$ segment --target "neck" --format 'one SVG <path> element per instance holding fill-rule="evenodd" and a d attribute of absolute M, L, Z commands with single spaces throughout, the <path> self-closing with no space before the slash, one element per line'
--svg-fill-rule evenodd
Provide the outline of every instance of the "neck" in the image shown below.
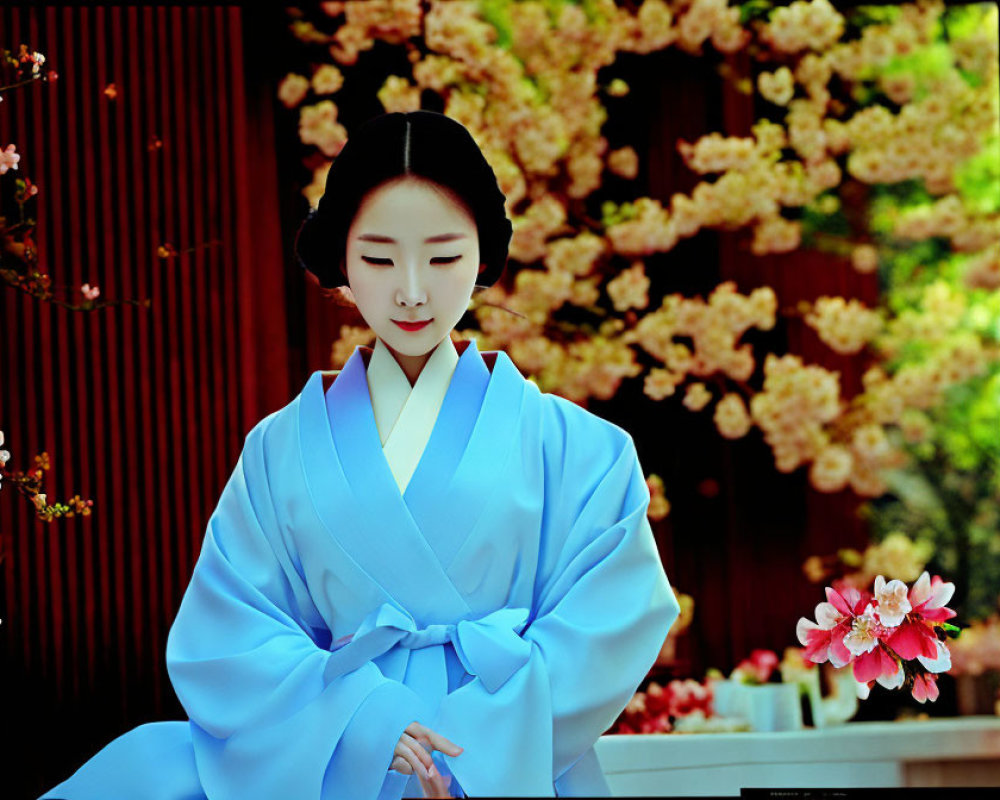
<path fill-rule="evenodd" d="M 423 368 L 433 352 L 433 349 L 421 355 L 407 355 L 400 353 L 387 344 L 386 345 L 387 349 L 391 352 L 412 386 L 415 384 Z"/>

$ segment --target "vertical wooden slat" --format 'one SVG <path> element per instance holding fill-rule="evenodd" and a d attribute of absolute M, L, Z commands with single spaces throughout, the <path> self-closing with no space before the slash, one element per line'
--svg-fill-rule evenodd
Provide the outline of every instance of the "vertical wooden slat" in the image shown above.
<path fill-rule="evenodd" d="M 218 97 L 219 107 L 217 118 L 219 125 L 219 137 L 222 144 L 219 168 L 223 190 L 220 200 L 221 235 L 226 243 L 223 291 L 226 338 L 226 351 L 231 356 L 227 361 L 227 378 L 225 387 L 226 409 L 233 414 L 243 387 L 239 383 L 239 356 L 238 347 L 239 331 L 237 326 L 238 282 L 235 266 L 239 261 L 236 242 L 237 228 L 234 221 L 238 214 L 236 206 L 239 192 L 233 184 L 233 135 L 229 93 L 221 91 Z M 233 35 L 230 25 L 230 18 L 223 7 L 215 7 L 214 14 L 217 24 L 215 46 L 211 49 L 215 57 L 217 73 L 223 86 L 231 86 L 226 56 Z M 238 448 L 238 441 L 229 440 L 226 453 L 231 453 Z"/>
<path fill-rule="evenodd" d="M 174 431 L 175 438 L 184 442 L 185 459 L 177 459 L 177 484 L 182 499 L 178 535 L 169 538 L 173 564 L 186 564 L 189 537 L 194 515 L 195 484 L 202 480 L 200 451 L 202 442 L 200 421 L 194 405 L 195 386 L 200 383 L 198 373 L 199 349 L 197 344 L 201 319 L 195 312 L 194 297 L 198 292 L 201 275 L 192 269 L 193 254 L 188 252 L 194 243 L 190 219 L 194 210 L 200 208 L 197 198 L 197 170 L 191 160 L 188 140 L 194 119 L 191 115 L 200 95 L 189 86 L 188 70 L 200 60 L 192 57 L 185 40 L 192 32 L 198 8 L 171 7 L 169 68 L 163 71 L 172 75 L 172 91 L 165 94 L 172 102 L 171 156 L 177 179 L 167 185 L 170 191 L 176 190 L 177 221 L 172 226 L 176 233 L 175 247 L 182 252 L 172 264 L 179 286 L 176 346 L 178 408 L 181 423 Z M 171 609 L 175 601 L 175 570 L 171 569 L 164 574 L 163 612 Z M 167 622 L 162 612 L 157 623 Z"/>
<path fill-rule="evenodd" d="M 147 248 L 141 255 L 150 272 L 149 292 L 153 299 L 150 312 L 152 316 L 149 373 L 152 384 L 152 414 L 149 446 L 157 455 L 154 467 L 157 476 L 156 503 L 149 511 L 155 510 L 158 523 L 167 531 L 171 530 L 175 504 L 171 500 L 168 470 L 163 462 L 167 437 L 164 429 L 170 424 L 167 412 L 172 389 L 163 355 L 164 328 L 171 327 L 169 316 L 169 299 L 164 291 L 163 264 L 156 256 L 156 247 L 165 237 L 161 218 L 160 179 L 162 171 L 163 150 L 149 150 L 154 137 L 164 137 L 157 111 L 156 71 L 162 67 L 159 61 L 159 40 L 163 22 L 161 10 L 144 6 L 141 10 L 142 35 L 138 45 L 141 50 L 140 68 L 144 83 L 144 91 L 140 105 L 145 115 L 143 158 L 148 161 L 146 196 L 149 202 L 148 215 L 140 227 L 148 233 Z M 150 609 L 157 606 L 160 588 L 160 574 L 157 539 L 137 532 L 134 538 L 132 581 L 133 591 L 132 626 L 134 640 L 148 646 L 145 634 L 154 615 Z M 145 587 L 136 577 L 146 575 Z"/>
<path fill-rule="evenodd" d="M 120 49 L 113 27 L 109 46 L 107 34 L 108 16 L 117 16 L 117 9 L 93 8 L 94 51 L 96 59 L 96 84 L 94 90 L 98 97 L 97 145 L 102 172 L 99 183 L 100 201 L 100 218 L 105 222 L 100 227 L 102 294 L 124 294 L 121 265 L 126 261 L 119 248 L 121 225 L 116 223 L 113 202 L 116 177 L 120 175 L 120 156 L 112 141 L 119 142 L 118 124 L 125 99 L 113 60 L 108 65 L 108 54 L 113 58 Z M 123 545 L 124 527 L 132 501 L 123 490 L 123 479 L 129 474 L 128 449 L 123 447 L 123 441 L 128 441 L 128 428 L 120 402 L 123 359 L 119 338 L 119 319 L 124 314 L 101 314 L 98 319 L 103 324 L 107 345 L 103 366 L 103 375 L 106 388 L 104 408 L 108 425 L 108 441 L 110 497 L 115 501 L 115 510 L 108 520 L 109 534 L 98 539 L 99 567 L 95 575 L 100 593 L 101 643 L 110 641 L 111 620 L 114 614 L 111 601 L 112 561 L 119 563 Z M 91 650 L 89 661 L 95 673 L 100 660 L 95 648 Z M 103 92 L 110 83 L 117 93 L 112 101 Z"/>
<path fill-rule="evenodd" d="M 81 255 L 74 283 L 74 300 L 80 300 L 79 287 L 84 283 L 105 287 L 107 273 L 98 247 L 102 234 L 97 198 L 97 184 L 105 180 L 104 172 L 109 165 L 96 163 L 97 143 L 95 118 L 100 118 L 107 100 L 94 67 L 102 44 L 95 39 L 94 9 L 82 8 L 78 10 L 78 44 L 87 43 L 79 52 L 80 68 L 77 73 L 83 152 L 83 158 L 77 160 L 82 199 L 79 221 L 81 233 Z M 78 398 L 78 434 L 88 441 L 103 442 L 102 447 L 88 446 L 80 452 L 80 472 L 75 485 L 67 486 L 67 493 L 91 484 L 90 476 L 95 466 L 98 472 L 118 471 L 108 461 L 108 442 L 118 436 L 107 415 L 105 392 L 107 369 L 114 362 L 103 336 L 108 315 L 85 312 L 72 315 L 77 324 L 81 391 Z M 83 615 L 68 609 L 69 615 L 85 631 L 86 661 L 92 677 L 95 665 L 96 647 L 95 633 L 97 568 L 95 564 L 95 536 L 83 536 L 83 581 Z M 107 534 L 117 520 L 116 495 L 106 479 L 99 482 L 98 496 L 107 515 L 104 529 Z M 76 681 L 82 670 L 79 666 L 73 666 L 74 688 L 79 691 Z M 108 536 L 96 537 L 101 547 L 106 548 Z M 70 431 L 65 431 L 66 442 L 72 441 Z"/>
<path fill-rule="evenodd" d="M 121 340 L 120 369 L 112 368 L 110 374 L 115 386 L 110 394 L 116 404 L 110 419 L 121 421 L 122 427 L 112 443 L 114 464 L 113 493 L 119 503 L 113 534 L 113 552 L 109 563 L 102 560 L 104 584 L 113 592 L 113 606 L 107 598 L 107 591 L 102 592 L 102 602 L 110 603 L 102 625 L 108 655 L 118 648 L 111 649 L 113 624 L 119 642 L 125 641 L 125 555 L 126 528 L 134 529 L 138 524 L 135 482 L 145 480 L 136 463 L 139 454 L 128 443 L 135 442 L 138 431 L 133 387 L 137 376 L 133 346 L 135 339 L 129 330 L 137 317 L 148 312 L 130 307 L 123 313 L 121 331 L 116 330 L 118 315 L 108 315 L 112 341 Z M 105 164 L 114 159 L 114 181 L 108 176 L 103 185 L 102 206 L 109 242 L 106 254 L 116 268 L 116 290 L 124 297 L 135 298 L 132 276 L 136 262 L 131 246 L 133 224 L 129 212 L 135 197 L 126 180 L 129 169 L 128 153 L 132 145 L 126 130 L 126 111 L 132 117 L 138 95 L 125 75 L 121 57 L 127 51 L 123 36 L 122 9 L 116 6 L 109 10 L 109 61 L 108 78 L 116 86 L 117 98 L 103 118 L 101 159 Z M 124 678 L 123 655 L 119 655 L 117 667 Z M 108 140 L 108 131 L 114 132 L 114 147 Z M 105 657 L 101 667 L 110 668 Z M 117 399 L 124 397 L 119 407 Z"/>
<path fill-rule="evenodd" d="M 225 255 L 229 252 L 228 243 L 222 241 L 220 210 L 220 165 L 224 150 L 220 145 L 216 113 L 206 113 L 204 117 L 205 185 L 205 221 L 207 226 L 203 234 L 207 241 L 217 242 L 206 251 L 204 267 L 207 273 L 206 291 L 209 303 L 206 313 L 210 326 L 211 337 L 214 342 L 225 341 L 225 327 L 222 308 L 224 293 Z M 192 545 L 190 560 L 177 570 L 183 580 L 200 548 L 200 540 L 204 533 L 207 521 L 218 500 L 209 489 L 225 481 L 224 469 L 228 459 L 226 413 L 227 364 L 230 360 L 220 348 L 213 348 L 209 361 L 211 388 L 207 393 L 211 408 L 210 425 L 211 445 L 205 461 L 209 467 L 208 478 L 205 482 L 205 505 L 197 527 L 190 532 Z M 220 29 L 218 8 L 206 9 L 197 43 L 198 52 L 209 53 L 215 48 L 214 40 Z M 204 83 L 207 97 L 219 97 L 223 85 L 216 60 L 205 58 L 202 62 L 204 70 Z"/>
<path fill-rule="evenodd" d="M 58 477 L 52 485 L 59 495 L 75 483 L 74 457 L 58 443 L 57 430 L 72 430 L 75 423 L 73 397 L 77 390 L 73 383 L 75 374 L 71 367 L 69 320 L 64 312 L 44 304 L 38 309 L 41 326 L 39 344 L 41 348 L 35 380 L 41 383 L 43 376 L 50 376 L 50 387 L 39 394 L 57 406 L 53 410 L 46 406 L 45 421 L 53 430 L 45 433 L 46 445 L 56 466 L 53 471 Z M 75 117 L 75 101 L 72 82 L 61 83 L 57 106 L 48 113 L 47 141 L 38 141 L 39 152 L 42 146 L 53 165 L 45 190 L 63 201 L 53 204 L 58 210 L 43 231 L 49 244 L 52 262 L 66 265 L 60 276 L 62 282 L 72 284 L 75 279 L 73 264 L 79 262 L 79 252 L 75 245 L 81 234 L 77 225 L 76 174 L 60 159 L 61 116 Z M 49 573 L 45 563 L 39 563 L 38 590 L 47 597 L 51 592 L 51 605 L 44 603 L 44 622 L 53 633 L 56 656 L 53 660 L 56 668 L 58 685 L 63 689 L 63 631 L 62 608 L 65 594 L 75 603 L 78 597 L 77 538 L 74 531 L 64 536 L 58 526 L 46 526 L 44 540 L 54 559 Z M 49 27 L 49 42 L 66 54 L 68 63 L 72 63 L 73 49 L 64 31 L 72 30 L 72 9 L 58 9 L 58 16 Z M 69 567 L 63 584 L 59 562 L 62 542 L 65 542 L 65 556 Z M 73 652 L 77 652 L 77 630 L 75 625 L 70 628 Z M 48 661 L 46 636 L 43 638 L 42 660 Z M 73 339 L 78 340 L 79 331 L 73 331 Z M 43 225 L 41 214 L 38 223 Z"/>
<path fill-rule="evenodd" d="M 188 137 L 192 180 L 189 205 L 191 221 L 189 246 L 196 248 L 191 256 L 196 288 L 194 299 L 198 329 L 194 331 L 194 342 L 202 340 L 210 330 L 208 308 L 210 300 L 213 250 L 206 250 L 208 214 L 206 196 L 208 184 L 203 142 L 207 112 L 203 104 L 210 66 L 202 59 L 187 59 L 187 95 L 197 101 L 189 103 L 190 121 L 186 132 Z M 213 485 L 211 446 L 213 422 L 211 412 L 212 396 L 217 389 L 212 367 L 212 351 L 196 344 L 194 351 L 197 367 L 191 392 L 195 405 L 194 410 L 199 426 L 193 462 L 197 465 L 198 477 L 191 485 L 192 497 L 189 536 L 178 536 L 178 567 L 174 572 L 174 601 L 181 596 L 186 582 L 179 578 L 192 557 L 190 545 L 200 532 L 209 500 L 207 488 Z M 210 12 L 205 8 L 188 8 L 185 29 L 186 49 L 204 52 L 200 47 Z"/>
<path fill-rule="evenodd" d="M 246 431 L 248 402 L 251 407 L 257 404 L 257 371 L 245 367 L 253 363 L 255 358 L 254 313 L 261 302 L 255 282 L 247 272 L 235 270 L 237 306 L 246 312 L 237 316 L 233 330 L 239 332 L 238 347 L 233 349 L 238 355 L 238 374 L 234 385 L 240 389 L 236 405 L 239 409 L 238 418 Z M 249 198 L 251 191 L 248 154 L 246 147 L 246 120 L 233 115 L 235 129 L 232 134 L 233 186 L 237 219 L 247 220 L 250 215 Z M 247 108 L 243 82 L 240 78 L 244 69 L 242 46 L 242 12 L 238 6 L 226 7 L 230 45 L 224 51 L 229 57 L 226 83 L 232 87 L 233 107 L 242 110 Z M 245 263 L 252 259 L 253 242 L 249 225 L 236 225 L 234 244 L 237 263 Z"/>

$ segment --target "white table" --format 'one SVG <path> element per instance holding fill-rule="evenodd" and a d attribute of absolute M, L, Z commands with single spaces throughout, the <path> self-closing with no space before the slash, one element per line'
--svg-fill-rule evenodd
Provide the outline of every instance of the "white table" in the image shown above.
<path fill-rule="evenodd" d="M 795 731 L 686 734 L 606 735 L 597 742 L 596 751 L 614 796 L 738 796 L 741 788 L 759 787 L 778 788 L 1000 786 L 1000 716 L 971 716 L 899 722 L 851 722 L 828 728 Z"/>

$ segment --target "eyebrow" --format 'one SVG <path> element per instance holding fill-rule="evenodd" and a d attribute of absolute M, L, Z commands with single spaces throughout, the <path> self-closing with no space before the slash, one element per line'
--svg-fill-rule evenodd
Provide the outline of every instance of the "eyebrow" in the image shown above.
<path fill-rule="evenodd" d="M 434 243 L 451 241 L 457 239 L 466 238 L 465 234 L 457 233 L 446 233 L 426 238 L 424 243 Z M 395 239 L 383 235 L 371 233 L 358 235 L 358 240 L 382 243 L 397 243 Z"/>

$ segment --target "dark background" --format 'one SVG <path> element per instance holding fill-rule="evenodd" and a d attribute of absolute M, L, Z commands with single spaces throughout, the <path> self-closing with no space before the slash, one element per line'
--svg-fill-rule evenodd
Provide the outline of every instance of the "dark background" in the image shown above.
<path fill-rule="evenodd" d="M 277 84 L 290 69 L 307 74 L 308 57 L 287 32 L 287 18 L 280 4 L 212 6 L 45 5 L 22 3 L 0 7 L 0 42 L 11 51 L 21 42 L 44 53 L 59 79 L 6 93 L 0 109 L 0 147 L 14 141 L 22 156 L 19 172 L 41 186 L 34 204 L 41 263 L 60 285 L 98 284 L 102 299 L 152 298 L 151 308 L 123 305 L 77 314 L 8 289 L 1 291 L 0 420 L 13 467 L 27 469 L 34 454 L 47 450 L 53 462 L 45 483 L 50 503 L 78 493 L 95 501 L 93 516 L 42 524 L 12 488 L 0 494 L 0 531 L 4 547 L 0 652 L 7 739 L 2 796 L 35 797 L 65 778 L 114 737 L 146 721 L 186 718 L 167 680 L 163 648 L 212 511 L 250 426 L 297 394 L 311 371 L 330 368 L 329 348 L 341 324 L 358 318 L 328 304 L 296 265 L 290 248 L 296 227 L 308 209 L 300 189 L 311 180 L 296 133 L 298 110 L 285 109 L 276 99 Z M 695 598 L 695 623 L 679 644 L 679 663 L 650 677 L 701 677 L 710 665 L 728 671 L 753 649 L 795 646 L 795 622 L 824 598 L 800 573 L 804 558 L 867 542 L 853 494 L 822 495 L 810 489 L 803 470 L 782 476 L 758 430 L 732 443 L 718 436 L 709 414 L 690 414 L 675 397 L 656 404 L 628 381 L 613 401 L 588 406 L 633 433 L 644 468 L 664 477 L 672 514 L 653 526 L 671 584 Z M 715 56 L 698 59 L 673 51 L 645 56 L 623 54 L 600 78 L 623 77 L 632 89 L 627 97 L 610 99 L 604 133 L 613 149 L 631 143 L 640 154 L 640 176 L 630 183 L 611 175 L 592 203 L 649 194 L 667 205 L 673 192 L 687 192 L 700 180 L 681 161 L 674 144 L 715 130 L 745 136 L 760 110 L 717 77 Z M 722 280 L 735 280 L 741 293 L 770 284 L 785 308 L 826 293 L 876 300 L 877 280 L 832 257 L 802 252 L 759 258 L 749 253 L 745 234 L 704 232 L 649 260 L 653 297 L 672 292 L 704 295 Z M 379 44 L 345 72 L 345 89 L 334 97 L 347 130 L 382 110 L 373 95 L 388 73 L 406 74 L 402 49 Z M 775 331 L 751 333 L 747 341 L 839 370 L 847 393 L 858 389 L 862 364 L 830 352 L 804 324 L 781 317 Z M 892 714 L 892 702 L 875 691 L 860 713 L 869 718 Z M 947 677 L 931 714 L 955 713 Z M 0 183 L 4 211 L 12 213 L 10 173 Z M 185 254 L 164 261 L 156 251 L 165 242 Z M 727 59 L 735 69 L 750 70 L 745 55 Z M 113 101 L 103 91 L 112 82 L 118 91 Z"/>

